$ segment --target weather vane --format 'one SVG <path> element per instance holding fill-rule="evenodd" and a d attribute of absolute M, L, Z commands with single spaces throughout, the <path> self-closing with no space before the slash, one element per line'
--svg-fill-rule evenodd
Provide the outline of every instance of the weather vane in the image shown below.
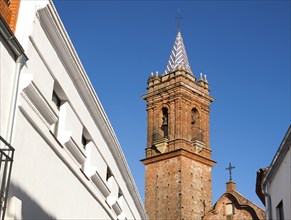
<path fill-rule="evenodd" d="M 176 17 L 178 22 L 177 27 L 178 31 L 180 31 L 180 22 L 182 18 L 180 15 L 180 10 L 178 7 L 178 16 Z"/>
<path fill-rule="evenodd" d="M 232 163 L 229 163 L 229 166 L 225 169 L 228 170 L 229 170 L 229 177 L 230 175 L 229 182 L 233 181 L 232 180 L 232 169 L 236 168 L 230 164 Z"/>

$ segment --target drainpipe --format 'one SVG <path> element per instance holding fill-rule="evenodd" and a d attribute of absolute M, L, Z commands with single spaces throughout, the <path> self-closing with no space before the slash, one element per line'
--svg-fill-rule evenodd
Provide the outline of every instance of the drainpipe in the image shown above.
<path fill-rule="evenodd" d="M 13 131 L 14 123 L 15 119 L 16 107 L 18 98 L 18 94 L 19 84 L 20 74 L 21 70 L 26 63 L 27 59 L 28 60 L 25 54 L 21 54 L 17 59 L 16 61 L 15 72 L 15 76 L 13 84 L 13 88 L 12 93 L 10 107 L 10 112 L 8 122 L 7 130 L 6 139 L 9 144 L 11 144 Z"/>
<path fill-rule="evenodd" d="M 2 16 L 0 16 L 0 34 L 7 43 L 17 59 L 16 62 L 14 77 L 12 94 L 11 98 L 10 109 L 6 134 L 6 141 L 10 144 L 11 144 L 13 128 L 14 121 L 16 109 L 18 91 L 20 74 L 22 68 L 25 64 L 28 59 L 24 52 L 24 50 L 7 24 L 4 20 Z"/>
<path fill-rule="evenodd" d="M 263 195 L 265 196 L 267 201 L 266 201 L 268 209 L 267 212 L 268 218 L 266 219 L 271 220 L 272 220 L 272 206 L 271 199 L 271 195 L 266 191 L 269 191 L 265 189 L 267 189 L 267 184 L 263 184 L 262 191 Z"/>

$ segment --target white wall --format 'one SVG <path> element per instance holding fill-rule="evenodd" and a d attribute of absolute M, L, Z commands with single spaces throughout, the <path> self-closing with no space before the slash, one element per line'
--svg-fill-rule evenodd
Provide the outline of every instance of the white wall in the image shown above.
<path fill-rule="evenodd" d="M 291 182 L 291 158 L 290 147 L 289 150 L 287 154 L 286 154 L 277 171 L 272 178 L 269 187 L 269 194 L 271 195 L 272 211 L 272 215 L 275 220 L 276 218 L 276 208 L 282 199 L 283 200 L 284 218 L 287 219 L 291 219 L 291 188 L 290 190 Z"/>
<path fill-rule="evenodd" d="M 96 219 L 115 219 L 119 218 L 138 219 L 145 219 L 146 215 L 134 182 L 114 132 L 107 117 L 72 45 L 52 3 L 48 1 L 21 1 L 20 9 L 16 31 L 16 35 L 23 47 L 29 59 L 21 73 L 14 133 L 13 134 L 13 145 L 15 149 L 15 157 L 11 179 L 10 200 L 7 217 L 12 218 L 17 218 Z M 53 89 L 63 101 L 59 110 L 52 100 Z M 83 130 L 90 139 L 85 150 L 83 147 L 81 141 Z M 114 175 L 108 180 L 106 179 L 108 167 Z M 118 191 L 123 193 L 122 197 L 118 198 Z M 58 132 L 54 133 L 54 127 L 58 127 Z"/>
<path fill-rule="evenodd" d="M 1 105 L 0 112 L 0 134 L 5 140 L 7 133 L 8 121 L 10 110 L 10 106 L 12 99 L 13 84 L 15 77 L 15 68 L 16 64 L 14 58 L 15 60 L 15 56 L 9 48 L 2 36 L 0 34 L 0 107 Z"/>

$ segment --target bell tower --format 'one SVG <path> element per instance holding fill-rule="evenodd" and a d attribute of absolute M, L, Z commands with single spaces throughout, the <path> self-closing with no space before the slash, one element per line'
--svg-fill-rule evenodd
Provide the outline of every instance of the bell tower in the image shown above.
<path fill-rule="evenodd" d="M 145 157 L 142 161 L 145 166 L 145 207 L 150 220 L 157 219 L 201 219 L 212 206 L 212 184 L 211 169 L 215 163 L 211 158 L 211 153 L 209 137 L 209 123 L 210 103 L 214 100 L 209 94 L 209 85 L 205 76 L 201 74 L 198 81 L 191 70 L 182 37 L 181 33 L 179 30 L 164 74 L 151 74 L 148 80 L 147 94 L 142 97 L 147 103 L 147 146 L 145 150 Z"/>

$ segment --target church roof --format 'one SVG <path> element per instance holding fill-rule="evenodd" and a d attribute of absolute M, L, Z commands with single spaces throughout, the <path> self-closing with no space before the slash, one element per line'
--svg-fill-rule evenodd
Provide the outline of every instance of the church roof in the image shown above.
<path fill-rule="evenodd" d="M 165 74 L 167 74 L 176 70 L 177 69 L 183 69 L 189 73 L 193 74 L 189 63 L 186 51 L 183 41 L 183 39 L 180 31 L 178 31 L 174 45 L 165 71 Z"/>
<path fill-rule="evenodd" d="M 218 200 L 210 210 L 206 214 L 203 219 L 208 220 L 225 219 L 228 215 L 232 217 L 230 218 L 234 220 L 251 219 L 255 219 L 258 220 L 265 219 L 265 214 L 264 210 L 246 198 L 237 191 L 235 182 L 226 182 L 226 191 Z"/>

